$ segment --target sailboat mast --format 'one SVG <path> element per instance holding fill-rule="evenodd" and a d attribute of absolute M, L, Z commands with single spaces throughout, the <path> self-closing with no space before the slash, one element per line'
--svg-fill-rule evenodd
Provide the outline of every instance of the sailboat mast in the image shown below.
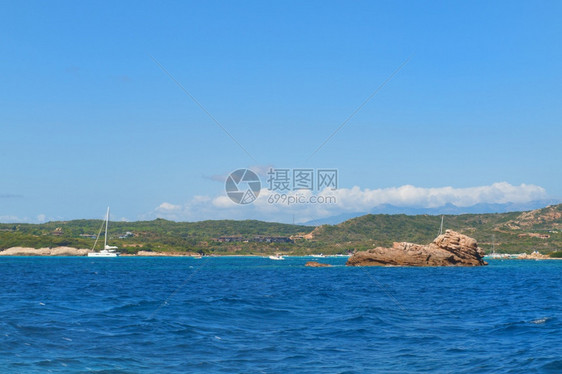
<path fill-rule="evenodd" d="M 105 234 L 105 238 L 104 249 L 107 248 L 107 243 L 108 229 L 108 225 L 110 213 L 110 208 L 108 207 L 106 215 L 106 221 Z"/>
<path fill-rule="evenodd" d="M 439 233 L 439 235 L 442 235 L 443 231 L 443 224 L 444 216 L 441 216 L 441 223 Z"/>

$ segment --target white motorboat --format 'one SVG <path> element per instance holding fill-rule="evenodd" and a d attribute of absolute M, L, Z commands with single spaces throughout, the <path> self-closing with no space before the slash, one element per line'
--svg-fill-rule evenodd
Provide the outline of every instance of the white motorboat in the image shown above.
<path fill-rule="evenodd" d="M 275 255 L 269 256 L 268 258 L 272 260 L 285 260 L 285 258 L 279 254 L 277 254 Z"/>

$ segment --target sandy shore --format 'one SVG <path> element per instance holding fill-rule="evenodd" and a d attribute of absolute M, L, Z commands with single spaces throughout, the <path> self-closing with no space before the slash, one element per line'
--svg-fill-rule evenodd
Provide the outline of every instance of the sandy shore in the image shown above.
<path fill-rule="evenodd" d="M 46 248 L 13 247 L 0 251 L 0 256 L 86 256 L 92 250 L 88 249 L 80 249 L 72 247 L 60 246 L 62 247 Z M 200 257 L 199 253 L 189 252 L 162 252 L 140 251 L 136 254 L 120 254 L 120 256 L 127 257 Z M 562 260 L 562 258 L 553 258 L 546 255 L 526 254 L 528 255 L 522 255 L 516 258 L 510 258 L 513 260 Z M 268 257 L 264 254 L 245 255 L 227 254 L 215 254 L 210 257 Z M 291 255 L 283 255 L 286 257 L 294 257 Z M 299 255 L 298 257 L 307 256 L 305 255 Z"/>
<path fill-rule="evenodd" d="M 66 247 L 45 248 L 16 247 L 12 247 L 2 251 L 0 251 L 0 256 L 86 256 L 92 250 L 88 249 L 80 249 L 72 247 Z M 120 254 L 120 256 L 129 256 L 146 257 L 150 256 L 165 257 L 200 257 L 197 253 L 188 252 L 184 253 L 178 252 L 160 252 L 140 251 L 136 254 Z"/>
<path fill-rule="evenodd" d="M 0 256 L 86 256 L 90 249 L 79 249 L 71 247 L 65 247 L 43 248 L 35 249 L 37 248 L 19 247 L 12 247 L 7 249 L 0 252 Z"/>

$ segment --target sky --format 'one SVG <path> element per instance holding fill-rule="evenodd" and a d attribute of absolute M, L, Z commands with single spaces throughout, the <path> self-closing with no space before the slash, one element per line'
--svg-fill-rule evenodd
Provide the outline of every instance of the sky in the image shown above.
<path fill-rule="evenodd" d="M 113 219 L 132 220 L 163 218 L 185 221 L 228 218 L 302 222 L 352 211 L 364 211 L 379 204 L 432 207 L 448 203 L 460 205 L 514 202 L 562 198 L 562 125 L 562 3 L 558 1 L 430 2 L 408 1 L 270 1 L 140 2 L 2 1 L 0 5 L 0 222 L 32 222 L 102 217 L 110 204 Z M 268 204 L 267 175 L 268 169 L 337 169 L 338 189 L 311 193 L 337 195 L 337 204 Z M 243 205 L 232 202 L 225 193 L 224 181 L 231 171 L 246 168 L 254 170 L 263 181 L 257 201 Z"/>

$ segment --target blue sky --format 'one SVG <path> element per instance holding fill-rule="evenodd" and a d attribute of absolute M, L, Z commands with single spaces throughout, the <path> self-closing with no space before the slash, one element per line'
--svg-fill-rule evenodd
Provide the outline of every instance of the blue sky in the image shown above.
<path fill-rule="evenodd" d="M 426 204 L 426 200 L 383 197 L 405 185 L 415 186 L 424 194 L 442 194 L 450 186 L 447 203 L 477 187 L 496 191 L 475 202 L 499 202 L 541 198 L 561 198 L 562 120 L 562 2 L 440 2 L 288 2 L 32 2 L 3 2 L 0 6 L 0 172 L 0 221 L 38 221 L 52 219 L 99 218 L 110 203 L 116 219 L 148 219 L 160 216 L 181 220 L 213 218 L 253 218 L 288 221 L 294 210 L 224 205 L 224 184 L 215 180 L 238 168 L 338 168 L 343 202 L 334 208 L 316 207 L 301 216 L 311 219 L 357 209 L 373 200 L 367 191 L 380 191 L 374 201 L 398 204 Z M 250 152 L 251 158 L 231 139 L 151 59 L 152 55 Z M 407 59 L 408 63 L 316 154 L 311 153 Z"/>

